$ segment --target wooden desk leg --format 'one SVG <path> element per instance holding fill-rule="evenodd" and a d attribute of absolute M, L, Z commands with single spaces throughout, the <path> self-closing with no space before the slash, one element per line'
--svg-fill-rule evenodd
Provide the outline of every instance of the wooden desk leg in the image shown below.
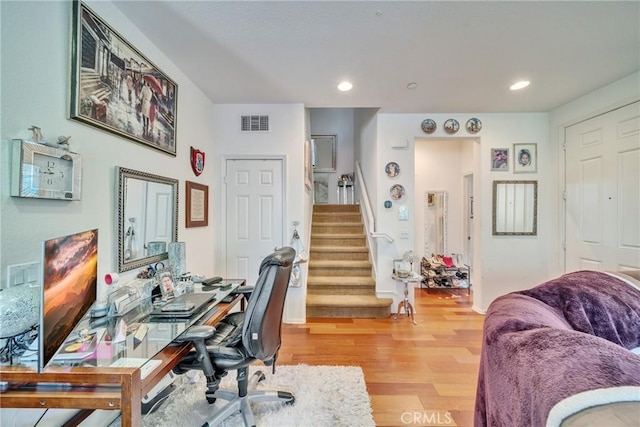
<path fill-rule="evenodd" d="M 141 424 L 141 389 L 140 370 L 136 370 L 133 375 L 123 377 L 121 395 L 121 415 L 122 427 L 139 427 Z"/>

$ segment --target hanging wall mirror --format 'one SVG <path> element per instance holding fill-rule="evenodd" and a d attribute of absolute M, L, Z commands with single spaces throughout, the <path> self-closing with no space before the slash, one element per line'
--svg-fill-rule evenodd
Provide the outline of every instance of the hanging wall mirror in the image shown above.
<path fill-rule="evenodd" d="M 122 272 L 138 268 L 164 260 L 168 258 L 168 243 L 178 241 L 178 180 L 120 167 L 116 167 L 117 179 L 118 208 L 117 213 L 117 249 L 118 271 Z"/>
<path fill-rule="evenodd" d="M 430 254 L 439 254 L 443 255 L 448 253 L 447 235 L 448 211 L 448 196 L 446 191 L 427 191 L 425 194 L 424 204 L 425 208 L 424 227 L 424 236 L 425 256 L 430 256 Z"/>
<path fill-rule="evenodd" d="M 336 134 L 330 135 L 311 135 L 312 143 L 312 153 L 313 151 L 312 159 L 314 172 L 336 172 Z"/>
<path fill-rule="evenodd" d="M 537 181 L 493 181 L 493 235 L 497 236 L 504 235 L 537 235 Z"/>

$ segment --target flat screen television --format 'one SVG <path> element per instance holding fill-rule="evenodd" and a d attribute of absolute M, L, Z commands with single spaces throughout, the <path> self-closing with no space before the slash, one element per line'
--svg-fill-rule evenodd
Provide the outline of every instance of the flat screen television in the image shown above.
<path fill-rule="evenodd" d="M 44 241 L 43 248 L 43 293 L 39 339 L 39 369 L 44 368 L 49 362 L 80 320 L 96 300 L 97 284 L 98 244 L 98 230 L 94 229 L 52 239 Z"/>

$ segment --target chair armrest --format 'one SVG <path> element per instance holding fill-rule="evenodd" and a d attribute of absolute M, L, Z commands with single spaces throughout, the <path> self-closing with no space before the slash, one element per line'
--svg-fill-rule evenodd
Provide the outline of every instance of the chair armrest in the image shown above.
<path fill-rule="evenodd" d="M 240 286 L 231 292 L 232 295 L 237 295 L 241 294 L 246 296 L 251 294 L 254 290 L 255 287 L 252 285 L 247 285 L 245 286 Z"/>
<path fill-rule="evenodd" d="M 214 327 L 205 325 L 197 325 L 189 328 L 185 332 L 175 339 L 175 341 L 181 343 L 189 341 L 193 342 L 199 340 L 203 341 L 210 338 L 215 334 L 216 330 Z"/>

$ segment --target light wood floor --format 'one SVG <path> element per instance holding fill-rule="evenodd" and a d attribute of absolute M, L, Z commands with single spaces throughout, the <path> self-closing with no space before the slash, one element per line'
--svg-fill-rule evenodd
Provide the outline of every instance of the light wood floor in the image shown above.
<path fill-rule="evenodd" d="M 416 320 L 419 325 L 413 325 L 407 317 L 380 319 L 346 319 L 308 318 L 306 324 L 283 326 L 283 344 L 279 353 L 278 364 L 341 365 L 357 365 L 362 367 L 372 404 L 374 419 L 377 426 L 423 425 L 472 426 L 478 368 L 481 348 L 482 324 L 484 317 L 471 309 L 471 299 L 465 290 L 443 291 L 416 289 Z"/>

